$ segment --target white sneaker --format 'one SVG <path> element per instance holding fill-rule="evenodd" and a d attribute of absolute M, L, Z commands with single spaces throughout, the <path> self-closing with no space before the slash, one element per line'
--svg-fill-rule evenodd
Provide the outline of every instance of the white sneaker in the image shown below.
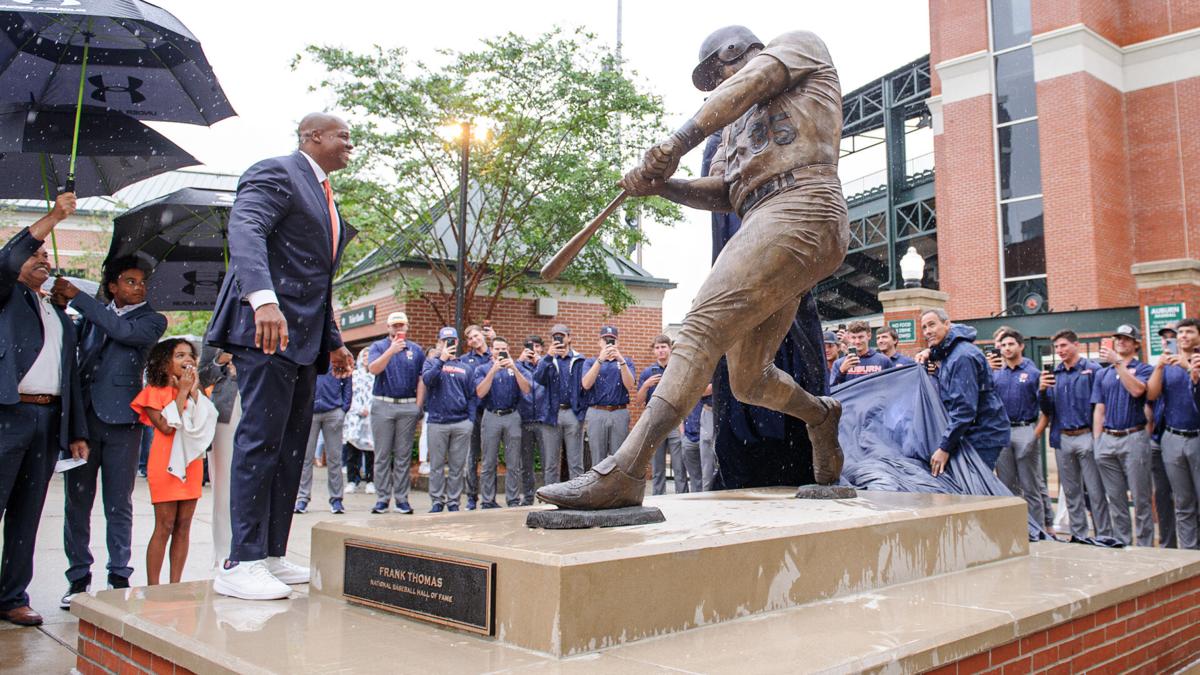
<path fill-rule="evenodd" d="M 420 463 L 418 470 L 419 475 L 429 475 L 431 471 L 430 463 L 426 461 Z"/>
<path fill-rule="evenodd" d="M 376 490 L 373 482 L 369 482 L 365 489 L 365 494 L 375 494 Z"/>
<path fill-rule="evenodd" d="M 256 561 L 243 561 L 228 570 L 222 566 L 215 576 L 213 590 L 220 594 L 246 600 L 271 600 L 287 598 L 290 594 L 291 588 L 273 576 L 263 560 Z"/>
<path fill-rule="evenodd" d="M 353 494 L 357 492 L 358 487 L 358 483 L 347 483 L 344 489 L 344 494 Z"/>
<path fill-rule="evenodd" d="M 265 562 L 267 570 L 277 579 L 284 584 L 304 584 L 309 582 L 310 578 L 309 568 L 295 564 L 282 557 L 268 557 Z"/>

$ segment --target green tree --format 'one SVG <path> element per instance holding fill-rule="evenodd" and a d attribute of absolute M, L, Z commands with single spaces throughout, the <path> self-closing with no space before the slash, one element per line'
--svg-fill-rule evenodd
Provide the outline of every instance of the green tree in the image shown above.
<path fill-rule="evenodd" d="M 439 128 L 466 120 L 489 120 L 492 126 L 488 139 L 472 144 L 467 232 L 469 261 L 465 268 L 466 318 L 490 316 L 503 291 L 528 297 L 548 294 L 536 275 L 542 264 L 617 193 L 615 183 L 638 151 L 665 135 L 662 102 L 621 73 L 613 56 L 588 33 L 555 31 L 531 38 L 510 33 L 483 42 L 477 51 L 441 51 L 445 65 L 436 68 L 410 59 L 404 49 L 375 49 L 365 54 L 326 45 L 308 47 L 307 54 L 327 71 L 319 86 L 335 93 L 337 109 L 350 115 L 356 147 L 353 165 L 334 178 L 345 218 L 361 231 L 344 260 L 352 261 L 383 247 L 388 262 L 415 261 L 427 266 L 432 275 L 400 273 L 396 295 L 428 301 L 444 323 L 452 322 L 456 251 L 431 226 L 440 217 L 458 218 L 459 145 L 438 135 Z M 602 300 L 616 313 L 634 300 L 605 264 L 605 250 L 630 251 L 641 239 L 641 234 L 614 216 L 559 280 Z M 677 206 L 655 198 L 627 202 L 659 222 L 674 223 L 681 217 Z M 363 277 L 341 288 L 341 299 L 349 302 L 377 280 Z"/>

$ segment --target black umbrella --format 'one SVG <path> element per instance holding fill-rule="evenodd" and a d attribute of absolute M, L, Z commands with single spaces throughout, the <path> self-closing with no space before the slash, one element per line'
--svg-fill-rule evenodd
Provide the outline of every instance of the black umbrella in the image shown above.
<path fill-rule="evenodd" d="M 81 197 L 110 195 L 129 185 L 164 172 L 198 164 L 198 160 L 156 131 L 126 115 L 111 111 L 101 111 L 85 116 L 80 122 L 75 193 Z M 68 107 L 33 111 L 27 106 L 0 106 L 0 199 L 51 199 L 57 188 L 65 184 L 72 142 L 74 110 Z"/>
<path fill-rule="evenodd" d="M 169 12 L 140 0 L 34 0 L 23 2 L 0 0 L 0 103 L 33 102 L 40 106 L 69 105 L 76 107 L 76 135 L 84 107 L 115 110 L 137 118 L 208 125 L 235 114 L 204 55 L 198 40 Z M 75 154 L 72 150 L 69 173 L 73 173 Z"/>
<path fill-rule="evenodd" d="M 185 188 L 138 206 L 114 219 L 114 232 L 106 262 L 130 255 L 140 260 L 145 268 L 152 270 L 147 289 L 147 299 L 157 310 L 212 310 L 227 267 L 226 227 L 235 192 L 200 188 Z"/>

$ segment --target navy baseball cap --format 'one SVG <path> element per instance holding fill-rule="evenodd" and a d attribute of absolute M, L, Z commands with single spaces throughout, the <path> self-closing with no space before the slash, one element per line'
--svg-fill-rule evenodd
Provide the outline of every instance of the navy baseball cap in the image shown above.
<path fill-rule="evenodd" d="M 824 344 L 840 344 L 836 334 L 832 331 L 824 331 L 823 336 L 823 340 Z"/>
<path fill-rule="evenodd" d="M 456 328 L 447 326 L 440 329 L 438 336 L 438 340 L 458 339 L 458 334 Z"/>
<path fill-rule="evenodd" d="M 608 337 L 610 336 L 614 338 L 618 338 L 618 330 L 616 326 L 610 325 L 603 325 L 600 330 L 600 337 Z"/>

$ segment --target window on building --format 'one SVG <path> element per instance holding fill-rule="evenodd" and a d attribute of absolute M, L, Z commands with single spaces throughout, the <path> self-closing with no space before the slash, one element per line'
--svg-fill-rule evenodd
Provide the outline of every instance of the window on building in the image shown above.
<path fill-rule="evenodd" d="M 997 158 L 999 174 L 1000 200 L 1004 200 L 1035 195 L 1042 193 L 1040 174 L 1040 148 L 1037 120 L 1025 122 L 997 128 Z"/>
<path fill-rule="evenodd" d="M 991 7 L 993 42 L 993 51 L 999 51 L 1027 43 L 1031 40 L 1032 30 L 1030 0 L 992 0 Z"/>
<path fill-rule="evenodd" d="M 1042 198 L 1010 202 L 1001 205 L 1001 216 L 1003 227 L 1004 266 L 1006 277 L 1016 278 L 1040 275 L 1045 274 L 1045 250 L 1044 243 Z"/>
<path fill-rule="evenodd" d="M 995 57 L 996 81 L 996 117 L 998 123 L 1012 122 L 1036 116 L 1036 94 L 1033 72 L 1033 56 L 1031 47 L 1027 46 L 1003 53 Z"/>
<path fill-rule="evenodd" d="M 999 201 L 998 224 L 1002 245 L 1001 264 L 1005 310 L 1033 313 L 1045 311 L 1047 291 L 1039 133 L 1031 40 L 1032 30 L 1029 0 L 991 0 L 991 44 L 994 64 L 996 188 Z"/>

